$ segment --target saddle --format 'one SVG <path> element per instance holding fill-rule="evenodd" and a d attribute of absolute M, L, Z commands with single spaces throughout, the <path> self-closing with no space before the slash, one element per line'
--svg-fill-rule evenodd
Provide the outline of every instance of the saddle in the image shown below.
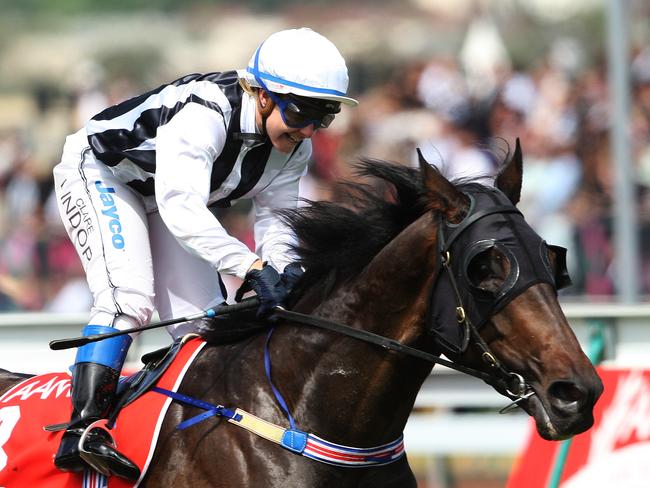
<path fill-rule="evenodd" d="M 63 431 L 44 431 L 44 426 L 61 417 L 69 417 L 71 412 L 70 393 L 70 375 L 62 371 L 26 379 L 0 396 L 0 411 L 5 415 L 13 414 L 15 423 L 5 426 L 10 435 L 2 446 L 5 462 L 0 457 L 0 486 L 8 488 L 35 486 L 42 488 L 77 488 L 92 478 L 99 476 L 91 470 L 81 473 L 60 472 L 51 462 L 60 442 Z M 171 403 L 171 398 L 151 390 L 153 386 L 176 392 L 189 366 L 205 344 L 203 340 L 194 339 L 175 343 L 170 347 L 146 356 L 144 369 L 123 381 L 118 399 L 110 414 L 114 424 L 111 434 L 121 452 L 136 463 L 144 476 L 157 442 L 161 423 Z M 122 488 L 133 487 L 132 483 L 117 477 L 110 477 L 108 483 L 109 488 Z M 82 486 L 106 486 L 102 485 L 86 484 Z"/>
<path fill-rule="evenodd" d="M 121 410 L 141 396 L 152 388 L 175 359 L 182 346 L 190 339 L 198 336 L 192 333 L 180 340 L 175 341 L 169 346 L 148 353 L 142 356 L 141 360 L 144 366 L 141 370 L 134 374 L 125 378 L 119 383 L 117 391 L 115 403 L 112 409 L 109 418 L 109 422 L 115 419 Z"/>
<path fill-rule="evenodd" d="M 198 336 L 195 334 L 191 334 L 179 340 L 175 341 L 169 346 L 153 351 L 142 356 L 141 360 L 145 366 L 135 374 L 120 379 L 114 401 L 110 411 L 106 424 L 110 429 L 114 424 L 121 410 L 148 391 L 153 387 L 175 359 L 182 346 L 188 340 Z M 72 422 L 63 422 L 65 423 L 51 424 L 44 427 L 44 431 L 53 432 L 66 430 L 70 426 Z"/>

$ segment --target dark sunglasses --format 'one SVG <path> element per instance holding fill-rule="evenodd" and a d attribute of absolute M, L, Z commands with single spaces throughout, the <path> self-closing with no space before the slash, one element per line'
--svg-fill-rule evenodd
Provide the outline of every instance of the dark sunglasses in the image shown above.
<path fill-rule="evenodd" d="M 336 114 L 314 110 L 304 106 L 300 102 L 289 97 L 276 94 L 270 91 L 264 87 L 269 96 L 278 107 L 284 122 L 288 127 L 301 129 L 310 125 L 314 125 L 314 129 L 327 128 L 331 124 L 334 119 Z"/>

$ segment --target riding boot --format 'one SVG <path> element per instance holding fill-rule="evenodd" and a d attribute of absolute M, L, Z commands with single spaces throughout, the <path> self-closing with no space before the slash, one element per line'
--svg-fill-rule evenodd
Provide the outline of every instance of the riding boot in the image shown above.
<path fill-rule="evenodd" d="M 106 416 L 111 405 L 119 376 L 118 372 L 101 364 L 88 362 L 83 362 L 74 365 L 72 379 L 72 398 L 73 410 L 70 424 L 63 436 L 55 460 L 55 465 L 60 469 L 66 471 L 83 471 L 87 466 L 80 457 L 78 445 L 81 436 L 88 425 L 97 420 Z"/>
<path fill-rule="evenodd" d="M 86 463 L 96 470 L 106 475 L 114 474 L 135 482 L 140 477 L 140 470 L 134 463 L 116 449 L 109 432 L 101 427 L 93 427 L 84 437 L 84 446 L 79 446 L 82 435 L 90 425 L 108 415 L 116 392 L 119 374 L 131 342 L 130 336 L 126 335 L 88 344 L 79 349 L 72 372 L 72 400 L 73 408 L 72 417 L 68 428 L 64 434 L 54 461 L 55 465 L 63 471 L 81 471 L 87 467 Z M 103 326 L 87 326 L 83 331 L 84 336 L 100 333 L 110 333 L 116 329 Z"/>

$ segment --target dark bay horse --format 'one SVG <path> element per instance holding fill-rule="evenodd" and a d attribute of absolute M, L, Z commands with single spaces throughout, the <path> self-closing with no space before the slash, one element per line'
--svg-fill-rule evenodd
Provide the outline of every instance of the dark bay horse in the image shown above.
<path fill-rule="evenodd" d="M 535 419 L 539 434 L 547 439 L 564 439 L 588 429 L 593 423 L 592 409 L 603 388 L 599 378 L 581 349 L 558 304 L 555 284 L 548 279 L 537 279 L 541 268 L 527 269 L 527 260 L 544 263 L 551 275 L 561 275 L 561 259 L 519 219 L 516 233 L 510 230 L 521 189 L 522 168 L 519 144 L 512 159 L 503 166 L 495 185 L 501 192 L 472 184 L 452 184 L 421 159 L 419 170 L 377 161 L 365 161 L 362 172 L 385 185 L 385 189 L 355 184 L 347 185 L 351 198 L 342 203 L 314 202 L 309 206 L 283 214 L 298 236 L 298 253 L 305 270 L 292 309 L 379 334 L 414 348 L 438 355 L 443 352 L 458 364 L 474 368 L 496 378 L 495 361 L 525 383 L 527 395 L 515 394 L 496 380 L 491 384 L 501 393 L 513 399 Z M 277 324 L 269 346 L 273 383 L 280 389 L 299 428 L 334 443 L 362 448 L 383 445 L 400 438 L 419 390 L 432 368 L 432 363 L 345 336 L 284 320 Z M 303 458 L 241 428 L 212 417 L 183 431 L 175 426 L 202 411 L 174 402 L 167 413 L 149 473 L 139 486 L 158 487 L 332 487 L 401 488 L 417 486 L 405 455 L 387 465 L 349 469 Z M 287 420 L 266 377 L 264 365 L 266 334 L 257 334 L 237 343 L 206 346 L 188 372 L 179 391 L 214 404 L 238 407 L 276 425 L 287 426 Z M 481 335 L 463 332 L 464 322 L 452 316 L 461 301 Z M 20 379 L 16 374 L 0 373 L 0 393 Z M 450 257 L 462 263 L 446 282 L 443 268 Z M 436 308 L 443 308 L 451 304 L 452 324 Z M 442 238 L 450 244 L 451 253 L 441 258 Z M 499 199 L 496 204 L 484 208 L 487 197 Z M 506 237 L 488 235 L 494 227 Z M 445 296 L 451 285 L 461 289 Z M 539 240 L 527 247 L 528 238 Z"/>

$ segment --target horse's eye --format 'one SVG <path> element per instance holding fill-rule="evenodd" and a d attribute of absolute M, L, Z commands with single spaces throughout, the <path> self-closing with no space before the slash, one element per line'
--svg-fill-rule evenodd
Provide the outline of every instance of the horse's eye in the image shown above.
<path fill-rule="evenodd" d="M 497 292 L 507 276 L 510 268 L 508 259 L 497 247 L 492 247 L 477 254 L 470 261 L 467 268 L 467 277 L 471 285 L 480 290 L 487 292 Z"/>
<path fill-rule="evenodd" d="M 488 262 L 478 262 L 475 266 L 476 270 L 472 270 L 472 279 L 478 283 L 484 282 L 483 281 L 490 278 L 492 271 L 490 266 Z"/>

